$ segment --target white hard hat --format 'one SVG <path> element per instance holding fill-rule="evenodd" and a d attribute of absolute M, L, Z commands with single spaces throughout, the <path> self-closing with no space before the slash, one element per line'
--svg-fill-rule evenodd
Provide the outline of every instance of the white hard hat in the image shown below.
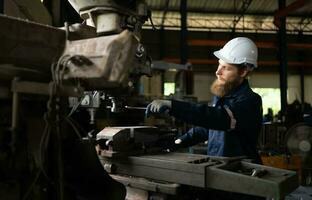
<path fill-rule="evenodd" d="M 254 42 L 248 38 L 244 37 L 237 37 L 227 42 L 222 49 L 219 50 L 214 52 L 214 55 L 218 58 L 230 64 L 240 64 L 247 63 L 253 65 L 256 69 L 257 65 L 258 49 Z"/>

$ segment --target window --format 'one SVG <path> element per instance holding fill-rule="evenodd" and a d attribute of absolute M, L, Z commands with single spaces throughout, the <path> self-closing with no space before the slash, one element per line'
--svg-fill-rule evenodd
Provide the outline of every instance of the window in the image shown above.
<path fill-rule="evenodd" d="M 175 83 L 171 82 L 165 82 L 164 85 L 164 95 L 167 96 L 171 94 L 174 94 L 175 92 Z"/>
<path fill-rule="evenodd" d="M 273 111 L 273 115 L 275 115 L 279 112 L 281 108 L 280 101 L 280 89 L 276 88 L 253 88 L 253 91 L 259 94 L 262 98 L 263 110 L 263 114 L 267 114 L 268 110 L 268 108 L 272 108 Z"/>

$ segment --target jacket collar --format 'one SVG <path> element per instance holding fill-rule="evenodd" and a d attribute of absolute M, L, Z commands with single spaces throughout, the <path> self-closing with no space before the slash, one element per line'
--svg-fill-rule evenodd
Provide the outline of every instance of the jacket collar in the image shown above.
<path fill-rule="evenodd" d="M 250 89 L 249 84 L 249 83 L 247 79 L 244 79 L 242 83 L 240 85 L 227 95 L 224 97 L 235 97 L 244 93 L 245 93 L 246 89 L 247 91 L 249 87 Z"/>

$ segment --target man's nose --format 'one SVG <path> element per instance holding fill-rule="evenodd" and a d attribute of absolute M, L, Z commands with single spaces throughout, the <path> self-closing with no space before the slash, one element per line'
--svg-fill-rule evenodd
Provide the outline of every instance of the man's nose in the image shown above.
<path fill-rule="evenodd" d="M 218 67 L 218 68 L 215 73 L 217 74 L 215 75 L 221 75 L 222 73 L 222 69 Z"/>

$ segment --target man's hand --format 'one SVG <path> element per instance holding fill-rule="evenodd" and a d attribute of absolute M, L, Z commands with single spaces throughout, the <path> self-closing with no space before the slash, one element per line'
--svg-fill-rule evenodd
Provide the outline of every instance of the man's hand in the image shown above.
<path fill-rule="evenodd" d="M 188 144 L 187 146 L 187 141 L 183 141 L 186 139 L 182 137 L 181 138 L 177 138 L 170 142 L 170 147 L 168 149 L 171 151 L 175 151 L 179 149 L 180 148 L 184 148 L 189 146 Z"/>
<path fill-rule="evenodd" d="M 183 141 L 181 141 L 183 140 L 179 138 L 175 140 L 175 144 L 177 145 L 181 145 Z"/>
<path fill-rule="evenodd" d="M 152 114 L 155 113 L 168 113 L 170 111 L 171 107 L 171 101 L 169 100 L 155 100 L 153 101 L 147 106 L 145 114 L 147 118 L 148 117 Z"/>
<path fill-rule="evenodd" d="M 174 142 L 176 146 L 181 147 L 188 147 L 208 140 L 209 132 L 209 130 L 205 128 L 201 127 L 194 127 L 190 129 L 185 133 L 177 138 L 176 138 Z"/>

